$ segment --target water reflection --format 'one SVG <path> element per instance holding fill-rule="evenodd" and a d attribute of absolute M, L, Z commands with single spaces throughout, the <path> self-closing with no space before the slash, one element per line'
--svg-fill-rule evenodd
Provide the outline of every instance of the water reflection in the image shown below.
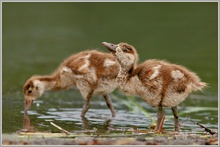
<path fill-rule="evenodd" d="M 90 125 L 90 120 L 89 122 L 88 118 L 84 117 L 82 117 L 82 129 L 84 130 L 88 130 L 90 128 L 89 123 Z M 111 121 L 112 123 L 113 118 L 112 118 L 105 120 L 102 124 L 102 129 L 107 130 L 108 130 L 108 128 L 112 126 Z"/>
<path fill-rule="evenodd" d="M 34 126 L 33 126 L 30 118 L 27 112 L 24 112 L 23 127 L 24 128 L 20 131 L 25 132 L 36 132 L 36 130 Z"/>
<path fill-rule="evenodd" d="M 98 128 L 100 132 L 100 127 L 97 126 L 102 126 L 101 129 L 102 130 L 106 130 L 102 133 L 109 133 L 109 129 L 112 125 L 111 123 L 113 119 L 112 118 L 106 119 L 103 123 L 99 125 L 95 125 L 91 122 L 93 121 L 88 119 L 89 118 L 83 117 L 81 119 L 81 124 L 82 122 L 80 130 L 75 130 L 71 132 L 74 133 L 83 133 L 87 134 L 89 133 L 93 133 L 97 132 L 97 130 Z M 37 131 L 36 127 L 32 124 L 32 120 L 31 120 L 29 115 L 27 112 L 24 112 L 23 123 L 23 128 L 18 132 L 23 132 L 27 133 L 28 132 L 33 132 L 31 133 L 37 132 Z M 102 119 L 104 118 L 99 117 L 95 118 L 97 117 L 92 116 L 91 118 Z M 49 122 L 53 122 L 56 120 L 51 120 Z M 52 118 L 54 117 L 48 116 L 46 116 Z M 35 113 L 30 113 L 30 114 L 34 114 Z M 62 123 L 65 123 L 63 120 Z M 65 126 L 68 128 L 66 124 Z M 44 130 L 50 129 L 48 128 Z M 90 128 L 93 127 L 92 129 Z M 70 124 L 69 126 L 71 126 Z M 42 116 L 41 117 L 42 119 Z"/>
<path fill-rule="evenodd" d="M 83 122 L 82 126 L 83 130 L 88 130 L 89 129 L 88 126 L 89 122 L 88 124 L 88 119 L 86 117 L 82 117 L 82 122 Z"/>
<path fill-rule="evenodd" d="M 57 125 L 71 133 L 92 134 L 105 134 L 114 133 L 115 131 L 123 133 L 126 130 L 142 129 L 146 130 L 150 129 L 151 119 L 145 116 L 141 113 L 133 113 L 128 111 L 122 110 L 118 110 L 115 118 L 110 118 L 108 109 L 90 109 L 85 117 L 81 118 L 80 115 L 81 109 L 77 108 L 50 108 L 49 110 L 37 112 L 33 110 L 26 113 L 24 111 L 23 129 L 20 131 L 25 132 L 63 132 L 49 123 L 52 122 Z M 188 132 L 201 131 L 201 128 L 195 123 L 198 122 L 205 124 L 202 120 L 197 118 L 196 115 L 201 113 L 195 112 L 195 116 L 191 117 L 187 115 L 180 115 L 181 132 Z M 169 110 L 165 113 L 167 113 L 163 129 L 167 131 L 173 131 L 173 118 L 170 112 L 169 116 Z M 209 111 L 203 112 L 202 110 L 201 114 L 209 114 L 209 117 L 214 119 L 214 120 L 218 119 L 217 114 L 213 114 L 210 109 Z M 210 124 L 206 125 L 213 129 L 217 129 L 217 124 Z M 156 113 L 151 112 L 151 117 L 156 120 Z M 31 118 L 33 120 L 33 124 L 32 122 Z"/>

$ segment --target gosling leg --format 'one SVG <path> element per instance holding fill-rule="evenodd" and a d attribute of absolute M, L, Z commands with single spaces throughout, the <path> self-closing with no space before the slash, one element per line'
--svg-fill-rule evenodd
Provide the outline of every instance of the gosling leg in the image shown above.
<path fill-rule="evenodd" d="M 93 92 L 93 90 L 90 92 L 89 92 L 85 100 L 85 102 L 82 109 L 81 113 L 81 117 L 85 117 L 85 115 L 89 109 L 90 105 L 90 100 L 92 96 Z"/>
<path fill-rule="evenodd" d="M 88 125 L 89 127 L 88 123 L 89 125 L 88 119 L 86 117 L 82 117 L 82 124 L 83 122 L 82 126 L 83 130 L 88 130 Z"/>
<path fill-rule="evenodd" d="M 85 115 L 89 109 L 90 105 L 90 100 L 85 100 L 85 102 L 82 109 L 81 113 L 81 117 L 85 117 Z"/>
<path fill-rule="evenodd" d="M 105 94 L 107 95 L 103 95 L 103 96 L 105 100 L 106 104 L 110 110 L 112 114 L 112 117 L 115 117 L 116 115 L 116 113 L 114 107 L 112 103 L 112 101 L 109 95 Z"/>
<path fill-rule="evenodd" d="M 156 126 L 155 131 L 158 131 L 160 124 L 164 115 L 164 112 L 162 106 L 159 106 L 158 109 L 157 118 L 157 122 Z"/>
<path fill-rule="evenodd" d="M 178 106 L 174 107 L 171 108 L 173 113 L 174 119 L 174 127 L 176 132 L 179 132 L 180 131 L 179 122 L 178 115 L 177 114 L 178 112 L 177 107 Z"/>

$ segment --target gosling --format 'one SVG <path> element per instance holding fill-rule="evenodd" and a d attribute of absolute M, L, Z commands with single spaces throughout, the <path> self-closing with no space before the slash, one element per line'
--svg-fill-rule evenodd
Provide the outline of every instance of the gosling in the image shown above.
<path fill-rule="evenodd" d="M 28 79 L 24 85 L 23 90 L 25 99 L 24 104 L 24 111 L 27 112 L 30 108 L 34 100 L 41 96 L 45 91 L 49 91 L 51 90 L 55 91 L 60 90 L 64 90 L 68 89 L 72 87 L 76 87 L 80 92 L 85 102 L 82 109 L 81 113 L 81 117 L 85 117 L 86 112 L 89 110 L 91 97 L 95 95 L 99 95 L 103 96 L 105 101 L 111 112 L 112 116 L 113 117 L 117 116 L 109 94 L 117 87 L 116 78 L 118 74 L 119 70 L 119 66 L 115 60 L 113 55 L 108 53 L 104 53 L 94 50 L 89 50 L 87 51 L 83 51 L 79 53 L 72 55 L 62 62 L 58 69 L 50 75 L 45 75 L 43 76 L 39 75 L 35 75 Z"/>
<path fill-rule="evenodd" d="M 201 82 L 200 78 L 193 72 L 180 65 L 172 64 L 168 62 L 160 60 L 151 59 L 144 62 L 137 66 L 138 59 L 138 55 L 134 47 L 126 43 L 113 44 L 111 43 L 103 42 L 102 44 L 114 55 L 116 60 L 120 66 L 120 70 L 116 80 L 118 84 L 120 90 L 128 94 L 133 95 L 137 95 L 141 97 L 146 102 L 152 106 L 158 108 L 157 121 L 155 130 L 158 131 L 161 122 L 164 115 L 163 107 L 171 107 L 174 118 L 174 125 L 175 131 L 179 132 L 179 122 L 177 112 L 177 107 L 179 103 L 186 99 L 189 94 L 194 91 L 202 90 L 208 85 L 204 82 Z"/>

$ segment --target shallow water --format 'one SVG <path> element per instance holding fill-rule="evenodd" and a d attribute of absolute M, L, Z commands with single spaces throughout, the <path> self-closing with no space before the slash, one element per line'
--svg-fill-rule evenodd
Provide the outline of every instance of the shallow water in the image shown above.
<path fill-rule="evenodd" d="M 3 111 L 3 133 L 13 133 L 19 131 L 24 131 L 26 128 L 29 131 L 52 132 L 61 132 L 49 123 L 53 122 L 59 126 L 70 132 L 75 132 L 85 130 L 92 130 L 97 127 L 97 133 L 112 133 L 116 131 L 122 132 L 128 129 L 150 129 L 151 124 L 156 121 L 156 109 L 148 105 L 139 98 L 135 97 L 132 101 L 122 94 L 116 91 L 111 95 L 117 114 L 115 118 L 111 118 L 111 114 L 102 97 L 95 97 L 92 99 L 90 108 L 86 115 L 85 119 L 80 118 L 81 109 L 83 104 L 83 100 L 77 90 L 74 89 L 63 92 L 47 93 L 45 97 L 40 98 L 34 102 L 31 108 L 28 112 L 28 116 L 24 115 L 22 102 L 23 102 L 22 94 L 17 91 L 17 101 L 14 101 L 12 97 L 8 96 L 8 100 L 4 100 Z M 218 130 L 218 109 L 215 101 L 213 101 L 214 98 L 196 95 L 192 95 L 178 107 L 181 127 L 181 132 L 203 131 L 198 125 L 194 124 L 198 122 L 207 126 L 211 129 Z M 173 131 L 173 118 L 171 110 L 169 108 L 165 108 L 166 119 L 163 128 L 168 131 Z M 134 104 L 138 104 L 146 110 L 149 114 L 149 116 L 145 116 L 142 110 Z M 74 92 L 74 97 L 66 99 L 63 97 L 67 97 Z M 207 107 L 200 107 L 204 100 L 207 105 Z M 125 103 L 130 103 L 131 108 Z M 200 97 L 200 101 L 196 99 Z M 190 103 L 190 106 L 185 104 Z M 208 107 L 210 105 L 215 107 Z"/>
<path fill-rule="evenodd" d="M 3 11 L 2 50 L 2 133 L 14 133 L 25 128 L 24 123 L 30 124 L 35 131 L 58 132 L 60 131 L 49 123 L 52 122 L 71 132 L 89 129 L 98 128 L 98 132 L 103 133 L 111 133 L 111 130 L 122 130 L 133 128 L 140 128 L 148 129 L 152 121 L 156 119 L 156 110 L 138 98 L 133 99 L 125 96 L 117 90 L 111 95 L 117 114 L 116 118 L 109 120 L 110 113 L 102 97 L 93 97 L 90 109 L 86 116 L 87 119 L 82 120 L 79 115 L 83 104 L 83 101 L 78 91 L 74 90 L 55 92 L 47 92 L 33 104 L 28 117 L 23 115 L 23 98 L 22 89 L 23 85 L 28 78 L 35 74 L 48 74 L 55 70 L 62 60 L 72 54 L 86 49 L 97 48 L 102 51 L 107 52 L 105 48 L 101 46 L 101 42 L 106 41 L 115 43 L 122 42 L 127 42 L 135 46 L 139 54 L 140 62 L 150 58 L 165 59 L 171 62 L 181 64 L 198 73 L 202 80 L 209 83 L 209 87 L 203 92 L 195 93 L 189 96 L 186 101 L 180 104 L 179 108 L 181 128 L 182 131 L 198 131 L 202 129 L 194 123 L 198 122 L 212 129 L 218 129 L 218 3 L 12 3 L 4 3 L 2 7 Z M 167 108 L 165 111 L 166 117 L 164 128 L 173 131 L 173 119 L 171 114 L 171 110 Z M 145 117 L 144 113 L 135 103 L 139 104 L 149 115 Z"/>

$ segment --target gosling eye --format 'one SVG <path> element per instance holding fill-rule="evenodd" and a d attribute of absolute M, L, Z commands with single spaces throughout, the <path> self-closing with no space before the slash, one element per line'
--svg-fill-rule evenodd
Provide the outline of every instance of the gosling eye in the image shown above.
<path fill-rule="evenodd" d="M 131 47 L 127 45 L 123 45 L 122 48 L 123 46 L 122 50 L 124 51 L 128 51 L 127 52 L 132 50 L 132 47 Z"/>
<path fill-rule="evenodd" d="M 28 85 L 26 86 L 26 90 L 27 90 L 32 86 Z"/>
<path fill-rule="evenodd" d="M 122 51 L 125 52 L 130 52 L 130 49 L 126 48 L 122 48 Z"/>
<path fill-rule="evenodd" d="M 128 50 L 132 50 L 132 47 L 128 46 L 127 47 Z"/>

